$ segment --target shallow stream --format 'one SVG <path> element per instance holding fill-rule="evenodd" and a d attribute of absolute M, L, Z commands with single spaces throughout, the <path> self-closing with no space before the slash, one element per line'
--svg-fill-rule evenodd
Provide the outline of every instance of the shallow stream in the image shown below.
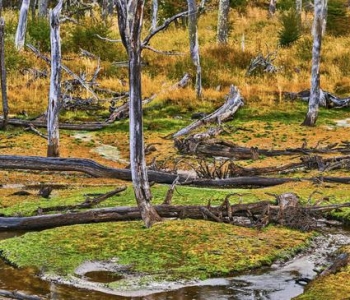
<path fill-rule="evenodd" d="M 171 285 L 152 284 L 142 289 L 122 293 L 118 295 L 107 294 L 108 288 L 104 293 L 75 287 L 57 282 L 50 283 L 39 278 L 33 270 L 23 270 L 14 268 L 0 260 L 0 289 L 11 291 L 20 291 L 30 295 L 36 295 L 43 299 L 57 299 L 61 300 L 70 299 L 80 300 L 84 299 L 99 300 L 126 299 L 134 299 L 161 300 L 166 299 L 197 300 L 222 300 L 269 299 L 288 300 L 302 293 L 304 279 L 311 280 L 316 276 L 316 270 L 329 263 L 329 255 L 341 246 L 350 243 L 350 230 L 338 230 L 331 232 L 326 232 L 315 239 L 307 253 L 300 254 L 287 262 L 276 263 L 269 268 L 230 278 L 219 278 L 189 283 L 191 286 L 186 286 L 182 283 Z M 83 275 L 84 279 L 91 282 L 102 283 L 117 280 L 116 274 L 109 274 L 105 271 L 95 272 L 91 271 Z M 0 232 L 0 239 L 5 239 L 23 233 L 5 232 Z M 296 282 L 301 279 L 300 283 Z"/>

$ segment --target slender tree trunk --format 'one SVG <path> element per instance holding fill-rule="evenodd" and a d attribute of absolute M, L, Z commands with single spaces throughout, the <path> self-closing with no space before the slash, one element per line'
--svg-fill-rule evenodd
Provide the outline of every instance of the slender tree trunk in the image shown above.
<path fill-rule="evenodd" d="M 161 219 L 153 207 L 150 202 L 152 197 L 149 184 L 146 166 L 144 148 L 143 124 L 142 117 L 142 104 L 141 81 L 141 35 L 144 1 L 142 0 L 117 0 L 118 22 L 122 41 L 127 51 L 129 59 L 129 92 L 130 104 L 129 108 L 130 122 L 130 167 L 134 191 L 136 199 L 141 215 L 146 227 L 150 226 Z"/>
<path fill-rule="evenodd" d="M 217 38 L 217 42 L 220 44 L 226 44 L 228 41 L 229 17 L 230 1 L 228 0 L 220 0 L 219 4 L 218 17 Z"/>
<path fill-rule="evenodd" d="M 50 35 L 51 43 L 51 70 L 50 85 L 49 100 L 47 118 L 48 142 L 47 157 L 59 157 L 59 121 L 60 99 L 60 92 L 61 70 L 61 53 L 60 34 L 60 30 L 59 17 L 62 6 L 63 0 L 60 0 L 56 7 L 50 12 L 50 21 L 51 31 Z"/>
<path fill-rule="evenodd" d="M 152 28 L 150 29 L 154 30 L 156 29 L 158 21 L 158 0 L 152 0 Z"/>
<path fill-rule="evenodd" d="M 5 23 L 3 18 L 1 16 L 0 21 L 0 58 L 1 80 L 1 91 L 2 95 L 3 117 L 3 121 L 2 128 L 5 130 L 7 126 L 8 120 L 8 116 L 9 110 L 8 106 L 7 91 L 6 70 L 5 65 L 5 45 L 4 41 L 5 27 Z"/>
<path fill-rule="evenodd" d="M 325 28 L 325 23 L 327 8 L 327 0 L 315 0 L 314 5 L 314 13 L 313 36 L 312 63 L 311 76 L 311 85 L 309 102 L 308 111 L 304 121 L 303 121 L 302 125 L 307 126 L 314 126 L 317 120 L 320 100 L 320 75 L 319 71 L 320 65 L 321 55 L 322 35 Z"/>
<path fill-rule="evenodd" d="M 202 87 L 201 70 L 199 50 L 198 34 L 197 25 L 197 12 L 196 1 L 194 0 L 187 0 L 188 4 L 189 18 L 188 16 L 189 24 L 189 30 L 190 48 L 191 56 L 193 63 L 196 68 L 196 81 L 195 85 L 196 95 L 198 98 L 201 97 L 202 93 Z"/>
<path fill-rule="evenodd" d="M 50 0 L 39 0 L 38 3 L 38 16 L 42 18 L 45 18 L 47 16 L 48 10 L 48 1 Z"/>
<path fill-rule="evenodd" d="M 23 0 L 21 5 L 19 21 L 15 37 L 15 44 L 17 49 L 20 50 L 24 48 L 25 38 L 26 29 L 27 25 L 27 21 L 28 11 L 30 3 L 30 0 Z"/>
<path fill-rule="evenodd" d="M 269 15 L 272 16 L 275 14 L 276 10 L 276 2 L 278 1 L 274 0 L 270 0 L 269 7 Z"/>

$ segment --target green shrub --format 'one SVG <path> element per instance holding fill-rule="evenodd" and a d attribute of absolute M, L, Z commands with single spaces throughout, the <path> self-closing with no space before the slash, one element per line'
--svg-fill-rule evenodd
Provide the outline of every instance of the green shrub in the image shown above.
<path fill-rule="evenodd" d="M 28 22 L 27 33 L 28 31 L 28 41 L 41 51 L 48 52 L 49 52 L 51 48 L 50 43 L 50 28 L 49 21 L 45 18 L 37 18 L 33 20 Z"/>
<path fill-rule="evenodd" d="M 277 9 L 283 11 L 288 11 L 292 9 L 296 9 L 295 8 L 296 5 L 295 0 L 282 0 L 277 2 Z"/>
<path fill-rule="evenodd" d="M 279 32 L 279 42 L 281 46 L 289 46 L 300 38 L 301 34 L 301 24 L 300 15 L 297 13 L 295 9 L 291 9 L 286 12 L 285 12 L 281 15 L 280 20 L 282 27 L 282 28 Z"/>
<path fill-rule="evenodd" d="M 30 65 L 25 56 L 24 57 L 24 52 L 19 52 L 15 47 L 13 40 L 7 39 L 5 41 L 5 65 L 7 70 L 10 71 L 17 71 L 21 69 L 29 67 Z"/>
<path fill-rule="evenodd" d="M 347 1 L 341 0 L 331 0 L 328 2 L 327 25 L 326 31 L 332 35 L 337 36 L 348 35 L 350 31 L 350 17 L 347 13 L 347 7 L 346 5 Z"/>
<path fill-rule="evenodd" d="M 114 43 L 102 40 L 97 36 L 105 37 L 109 37 L 111 30 L 111 23 L 107 22 L 108 23 L 101 22 L 95 19 L 91 18 L 92 19 L 86 19 L 82 24 L 75 27 L 72 31 L 70 41 L 68 41 L 66 45 L 61 45 L 64 47 L 64 51 L 73 52 L 78 52 L 82 49 L 86 50 L 101 58 L 103 60 L 113 61 L 126 60 L 126 54 L 121 43 Z"/>

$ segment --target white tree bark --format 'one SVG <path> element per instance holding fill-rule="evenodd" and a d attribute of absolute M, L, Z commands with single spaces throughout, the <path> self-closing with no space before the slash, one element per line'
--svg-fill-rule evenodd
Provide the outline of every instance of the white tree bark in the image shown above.
<path fill-rule="evenodd" d="M 152 0 L 152 25 L 151 29 L 154 30 L 157 28 L 158 18 L 158 0 Z"/>
<path fill-rule="evenodd" d="M 217 42 L 220 44 L 226 44 L 228 41 L 229 17 L 230 1 L 228 0 L 220 0 L 219 3 L 218 16 L 217 37 Z"/>
<path fill-rule="evenodd" d="M 201 97 L 202 93 L 202 87 L 201 70 L 199 50 L 198 34 L 197 25 L 197 12 L 196 1 L 194 0 L 187 0 L 188 5 L 189 17 L 188 16 L 189 22 L 189 30 L 190 48 L 191 56 L 193 63 L 196 68 L 196 81 L 195 85 L 196 95 L 198 98 Z"/>
<path fill-rule="evenodd" d="M 121 37 L 123 44 L 127 51 L 129 60 L 129 95 L 130 103 L 129 107 L 130 123 L 129 127 L 130 137 L 130 159 L 132 179 L 135 196 L 141 215 L 146 227 L 150 227 L 154 223 L 161 220 L 155 209 L 152 207 L 150 202 L 152 197 L 149 184 L 145 159 L 142 108 L 141 75 L 141 35 L 143 14 L 144 4 L 144 0 L 117 0 L 118 24 Z"/>
<path fill-rule="evenodd" d="M 49 101 L 47 115 L 48 146 L 47 153 L 47 157 L 59 157 L 59 121 L 60 99 L 60 92 L 61 70 L 61 55 L 60 32 L 60 27 L 59 18 L 60 12 L 62 8 L 63 0 L 60 0 L 56 7 L 52 10 L 50 10 L 50 25 L 51 33 L 50 31 L 51 51 L 51 69 L 50 84 Z"/>
<path fill-rule="evenodd" d="M 1 91 L 2 95 L 3 117 L 3 121 L 2 128 L 5 130 L 8 122 L 8 118 L 9 108 L 8 109 L 7 91 L 6 70 L 5 65 L 5 45 L 4 41 L 5 29 L 5 22 L 3 18 L 1 16 L 0 21 L 0 59 L 1 81 Z"/>
<path fill-rule="evenodd" d="M 30 2 L 30 0 L 23 0 L 22 3 L 20 11 L 19 21 L 15 37 L 15 45 L 18 50 L 19 50 L 23 49 L 25 41 L 25 37 L 27 24 L 27 19 Z"/>
<path fill-rule="evenodd" d="M 306 126 L 315 126 L 317 119 L 320 100 L 320 72 L 319 74 L 321 55 L 322 35 L 325 30 L 327 9 L 327 0 L 314 0 L 314 12 L 313 35 L 312 64 L 311 73 L 311 83 L 310 96 L 307 114 L 302 124 Z"/>
<path fill-rule="evenodd" d="M 276 10 L 276 4 L 277 0 L 270 0 L 269 7 L 269 12 L 270 16 L 273 16 L 275 14 Z"/>

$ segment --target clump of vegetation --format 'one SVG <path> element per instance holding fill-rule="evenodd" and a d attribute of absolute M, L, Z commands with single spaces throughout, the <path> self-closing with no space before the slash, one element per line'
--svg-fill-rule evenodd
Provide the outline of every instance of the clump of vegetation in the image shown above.
<path fill-rule="evenodd" d="M 289 46 L 300 38 L 301 34 L 301 17 L 299 13 L 294 9 L 291 9 L 286 12 L 282 13 L 280 19 L 282 27 L 282 28 L 279 32 L 279 41 L 281 46 Z"/>
<path fill-rule="evenodd" d="M 350 16 L 348 13 L 348 6 L 347 1 L 341 0 L 332 0 L 328 2 L 327 21 L 326 29 L 328 33 L 335 36 L 339 36 L 348 35 L 350 32 Z"/>
<path fill-rule="evenodd" d="M 45 18 L 37 18 L 35 19 L 30 21 L 27 28 L 29 36 L 29 42 L 33 44 L 36 48 L 40 50 L 40 51 L 49 52 L 51 48 L 50 41 L 50 26 L 48 20 Z"/>

